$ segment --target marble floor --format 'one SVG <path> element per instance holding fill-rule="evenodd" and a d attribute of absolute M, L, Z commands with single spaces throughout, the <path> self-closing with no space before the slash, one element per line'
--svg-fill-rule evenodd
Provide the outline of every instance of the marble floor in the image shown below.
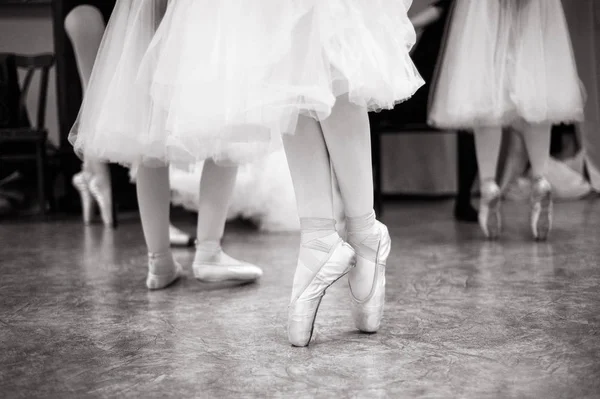
<path fill-rule="evenodd" d="M 458 224 L 451 219 L 451 202 L 410 202 L 388 205 L 383 219 L 392 234 L 393 246 L 388 265 L 387 306 L 382 330 L 370 336 L 356 332 L 350 316 L 346 282 L 342 280 L 329 290 L 318 314 L 315 337 L 308 348 L 292 348 L 286 341 L 285 324 L 298 240 L 297 234 L 259 234 L 244 226 L 230 225 L 223 243 L 230 254 L 264 266 L 265 275 L 257 285 L 208 285 L 194 280 L 188 267 L 184 279 L 166 291 L 148 292 L 145 288 L 145 254 L 139 222 L 133 218 L 113 231 L 98 226 L 84 227 L 76 220 L 0 224 L 0 396 L 4 398 L 93 398 L 98 397 L 185 398 L 346 398 L 600 398 L 600 199 L 556 204 L 556 228 L 549 243 L 534 243 L 528 234 L 526 205 L 513 203 L 505 204 L 505 234 L 498 243 L 482 241 L 477 226 Z M 176 250 L 176 257 L 185 265 L 192 263 L 192 250 Z M 178 221 L 185 228 L 192 230 L 192 218 Z"/>

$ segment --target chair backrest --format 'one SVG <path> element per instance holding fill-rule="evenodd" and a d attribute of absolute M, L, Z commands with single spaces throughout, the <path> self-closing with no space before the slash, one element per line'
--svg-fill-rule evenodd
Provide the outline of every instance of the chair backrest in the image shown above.
<path fill-rule="evenodd" d="M 21 93 L 18 74 L 14 55 L 6 55 L 0 54 L 0 129 L 5 128 L 16 128 L 30 126 L 29 122 L 25 114 L 20 111 L 20 105 Z"/>
<path fill-rule="evenodd" d="M 21 69 L 25 70 L 25 76 L 20 87 L 19 102 L 18 109 L 19 115 L 26 115 L 26 102 L 32 80 L 36 71 L 40 71 L 40 80 L 37 104 L 36 122 L 34 127 L 39 130 L 45 129 L 45 122 L 47 98 L 49 76 L 49 72 L 55 61 L 54 54 L 25 55 L 6 53 L 0 53 L 1 57 L 13 56 L 17 69 Z"/>

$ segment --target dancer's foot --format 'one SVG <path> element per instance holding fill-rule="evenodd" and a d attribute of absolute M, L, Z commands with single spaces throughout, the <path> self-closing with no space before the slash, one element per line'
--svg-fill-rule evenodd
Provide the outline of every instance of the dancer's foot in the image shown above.
<path fill-rule="evenodd" d="M 252 264 L 235 259 L 224 253 L 218 241 L 204 241 L 196 243 L 196 252 L 193 264 L 193 268 L 194 276 L 199 280 L 206 282 L 238 281 L 247 282 L 251 282 L 260 278 L 263 273 L 259 267 Z"/>
<path fill-rule="evenodd" d="M 167 252 L 163 253 L 148 253 L 148 267 L 149 269 L 146 284 L 148 289 L 155 290 L 165 288 L 175 282 L 182 274 L 182 268 L 173 258 L 171 252 Z"/>
<path fill-rule="evenodd" d="M 552 227 L 552 218 L 553 206 L 551 185 L 544 177 L 539 177 L 534 180 L 532 186 L 530 223 L 533 236 L 536 240 L 546 240 Z"/>
<path fill-rule="evenodd" d="M 288 310 L 288 340 L 294 346 L 302 347 L 308 345 L 313 333 L 315 320 L 320 303 L 328 287 L 348 273 L 355 264 L 356 256 L 351 246 L 343 241 L 335 230 L 335 221 L 326 219 L 313 219 L 301 218 L 302 236 L 299 257 L 294 279 L 291 301 Z"/>
<path fill-rule="evenodd" d="M 92 216 L 93 210 L 93 200 L 92 195 L 90 191 L 89 182 L 91 179 L 91 175 L 87 172 L 81 171 L 73 176 L 72 181 L 72 185 L 78 192 L 80 196 L 83 222 L 87 225 L 91 223 Z"/>
<path fill-rule="evenodd" d="M 363 332 L 373 333 L 379 329 L 383 315 L 385 300 L 385 288 L 386 284 L 385 273 L 386 262 L 391 248 L 391 241 L 387 227 L 375 219 L 374 212 L 372 215 L 360 218 L 348 218 L 348 241 L 357 253 L 356 267 L 350 271 L 348 280 L 350 293 L 352 314 L 356 328 Z"/>
<path fill-rule="evenodd" d="M 111 188 L 110 183 L 103 178 L 94 175 L 89 182 L 89 189 L 92 196 L 98 205 L 102 220 L 105 226 L 110 227 L 114 225 L 113 217 L 112 198 Z"/>
<path fill-rule="evenodd" d="M 492 180 L 485 180 L 481 186 L 481 195 L 478 218 L 480 226 L 485 235 L 489 239 L 495 239 L 499 237 L 501 230 L 501 214 L 500 210 L 501 206 L 501 192 L 497 184 Z"/>

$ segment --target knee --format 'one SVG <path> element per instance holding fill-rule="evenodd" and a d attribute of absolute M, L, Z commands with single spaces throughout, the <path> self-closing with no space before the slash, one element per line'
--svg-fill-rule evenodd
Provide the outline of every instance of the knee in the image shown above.
<path fill-rule="evenodd" d="M 104 31 L 104 21 L 101 12 L 95 7 L 88 5 L 80 5 L 71 10 L 65 19 L 64 25 L 67 33 L 71 36 L 81 36 L 82 34 L 97 33 L 102 35 Z"/>

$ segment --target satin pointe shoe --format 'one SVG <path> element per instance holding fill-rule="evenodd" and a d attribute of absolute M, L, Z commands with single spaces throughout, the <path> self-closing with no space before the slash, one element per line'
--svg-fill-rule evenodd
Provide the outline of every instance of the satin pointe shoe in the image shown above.
<path fill-rule="evenodd" d="M 228 281 L 251 282 L 258 280 L 263 274 L 262 269 L 250 263 L 238 260 L 227 255 L 218 244 L 212 243 L 207 246 L 203 243 L 196 243 L 196 253 L 193 264 L 193 272 L 196 279 L 205 282 L 223 282 Z"/>
<path fill-rule="evenodd" d="M 300 347 L 308 346 L 313 333 L 315 320 L 321 302 L 328 288 L 338 280 L 349 272 L 355 264 L 356 260 L 356 255 L 354 249 L 340 238 L 339 240 L 329 251 L 322 264 L 312 278 L 305 282 L 294 281 L 294 286 L 301 286 L 293 291 L 298 293 L 292 299 L 288 309 L 288 337 L 289 341 L 293 346 Z M 299 260 L 299 268 L 303 265 Z"/>
<path fill-rule="evenodd" d="M 84 224 L 89 225 L 91 222 L 94 209 L 94 204 L 91 192 L 90 193 L 89 182 L 91 179 L 91 174 L 81 171 L 73 176 L 72 183 L 73 187 L 77 190 L 80 196 L 82 211 L 82 215 Z"/>
<path fill-rule="evenodd" d="M 151 290 L 156 290 L 166 288 L 180 278 L 182 274 L 182 267 L 173 258 L 170 252 L 164 253 L 148 253 L 148 273 L 146 281 L 147 288 Z"/>
<path fill-rule="evenodd" d="M 112 196 L 110 184 L 104 179 L 94 175 L 89 182 L 89 190 L 92 196 L 99 208 L 102 221 L 105 226 L 109 227 L 114 226 L 112 202 Z"/>
<path fill-rule="evenodd" d="M 478 217 L 480 226 L 485 236 L 489 239 L 493 240 L 499 237 L 501 230 L 501 191 L 497 184 L 492 180 L 487 180 L 481 184 L 481 196 L 479 208 L 479 213 Z"/>
<path fill-rule="evenodd" d="M 377 332 L 380 327 L 383 315 L 385 302 L 385 292 L 386 280 L 385 276 L 387 260 L 389 256 L 391 248 L 391 239 L 387 227 L 379 221 L 375 221 L 379 231 L 379 242 L 375 256 L 375 262 L 357 254 L 356 267 L 349 274 L 349 290 L 351 301 L 351 312 L 356 328 L 362 332 L 369 333 Z M 372 288 L 368 296 L 363 299 L 358 299 L 354 294 L 350 282 L 352 279 L 352 274 L 356 272 L 360 269 L 368 267 L 373 269 L 374 275 Z M 373 253 L 373 249 L 363 244 L 353 242 L 352 245 L 358 253 Z M 360 249 L 356 246 L 363 246 Z"/>
<path fill-rule="evenodd" d="M 530 224 L 533 236 L 538 241 L 546 240 L 552 227 L 553 205 L 551 184 L 544 178 L 540 177 L 533 181 L 531 192 L 531 203 Z"/>

